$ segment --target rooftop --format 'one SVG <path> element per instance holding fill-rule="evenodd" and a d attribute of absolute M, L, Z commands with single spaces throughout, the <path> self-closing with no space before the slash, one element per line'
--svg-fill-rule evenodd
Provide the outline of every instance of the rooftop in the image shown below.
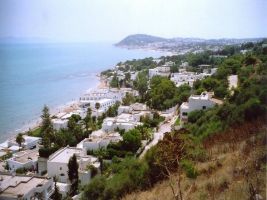
<path fill-rule="evenodd" d="M 13 155 L 13 157 L 8 160 L 12 160 L 20 163 L 26 163 L 30 161 L 31 160 L 37 161 L 37 160 L 39 156 L 39 154 L 38 150 L 34 149 L 35 150 L 26 150 L 18 152 L 17 153 Z"/>
<path fill-rule="evenodd" d="M 53 154 L 49 156 L 49 160 L 47 161 L 51 162 L 66 163 L 70 162 L 69 161 L 70 157 L 72 157 L 74 154 L 79 155 L 84 152 L 83 151 L 83 150 L 79 148 L 73 147 L 64 147 L 66 148 L 62 148 L 57 151 Z"/>
<path fill-rule="evenodd" d="M 0 178 L 0 184 L 1 196 L 17 198 L 18 195 L 24 195 L 34 188 L 38 187 L 45 184 L 50 181 L 49 179 L 40 177 L 21 176 L 3 175 L 1 173 Z"/>

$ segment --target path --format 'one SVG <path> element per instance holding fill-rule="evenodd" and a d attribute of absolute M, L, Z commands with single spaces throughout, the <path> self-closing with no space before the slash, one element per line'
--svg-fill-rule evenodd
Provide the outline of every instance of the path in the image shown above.
<path fill-rule="evenodd" d="M 162 140 L 164 135 L 166 132 L 170 132 L 171 131 L 171 127 L 175 122 L 178 116 L 174 116 L 169 122 L 162 124 L 159 128 L 158 132 L 156 132 L 154 133 L 154 137 L 152 141 L 147 145 L 145 147 L 143 151 L 140 155 L 139 158 L 142 158 L 149 149 L 153 146 L 157 144 L 159 140 Z"/>

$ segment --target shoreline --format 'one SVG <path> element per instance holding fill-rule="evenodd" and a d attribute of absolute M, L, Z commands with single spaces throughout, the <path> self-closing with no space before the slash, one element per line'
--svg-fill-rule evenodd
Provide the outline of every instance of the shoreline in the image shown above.
<path fill-rule="evenodd" d="M 13 131 L 10 131 L 7 138 L 0 141 L 0 145 L 1 144 L 9 140 L 11 140 L 15 138 L 19 133 L 26 134 L 29 130 L 33 131 L 40 127 L 41 123 L 41 117 L 39 116 L 40 117 L 30 120 L 29 119 L 29 123 L 27 123 L 19 128 Z M 70 110 L 77 106 L 79 102 L 79 97 L 74 97 L 73 100 L 65 102 L 65 103 L 57 105 L 54 106 L 49 108 L 50 117 L 51 116 L 58 115 L 58 114 L 66 112 L 69 110 Z M 92 73 L 94 74 L 91 74 L 95 76 L 97 81 L 95 85 L 83 91 L 82 94 L 91 89 L 105 87 L 103 81 L 102 83 L 100 73 Z"/>
<path fill-rule="evenodd" d="M 2 137 L 4 138 L 0 139 L 0 144 L 17 136 L 19 133 L 26 134 L 28 130 L 33 130 L 37 129 L 40 125 L 41 121 L 41 117 L 36 115 L 32 117 L 36 117 L 36 118 L 28 120 L 28 122 L 22 122 L 22 124 L 18 129 L 8 131 L 4 134 L 8 136 L 6 137 Z M 68 101 L 62 104 L 59 104 L 52 107 L 49 107 L 50 115 L 51 116 L 58 114 L 62 112 L 66 109 L 72 108 L 71 107 L 71 106 L 77 104 L 79 100 L 79 97 L 75 97 L 70 101 Z M 96 78 L 96 84 L 91 87 L 86 89 L 81 92 L 81 94 L 83 94 L 90 89 L 103 88 L 107 87 L 107 86 L 101 79 L 101 77 L 100 72 L 93 72 L 95 73 L 90 74 Z M 133 50 L 141 50 L 145 51 L 158 52 L 163 54 L 165 54 L 161 56 L 171 55 L 174 53 L 170 51 L 163 51 L 158 49 L 140 48 L 126 48 L 121 46 L 117 46 L 115 47 L 124 49 Z M 114 66 L 109 66 L 105 69 L 109 69 L 113 67 Z M 40 114 L 41 116 L 41 111 Z"/>

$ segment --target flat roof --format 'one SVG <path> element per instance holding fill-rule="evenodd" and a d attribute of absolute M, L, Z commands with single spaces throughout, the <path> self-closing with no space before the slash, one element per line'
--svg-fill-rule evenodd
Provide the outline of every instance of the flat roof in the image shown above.
<path fill-rule="evenodd" d="M 30 161 L 31 160 L 37 161 L 36 160 L 38 159 L 39 155 L 39 154 L 38 150 L 34 149 L 35 150 L 26 150 L 18 152 L 15 154 L 14 154 L 12 158 L 11 158 L 7 160 L 11 160 L 21 163 L 26 163 Z"/>
<path fill-rule="evenodd" d="M 43 185 L 50 181 L 49 179 L 40 177 L 20 176 L 4 175 L 0 175 L 0 187 L 2 191 L 0 194 L 2 196 L 17 198 L 18 195 L 24 195 L 34 188 L 39 187 L 37 186 Z"/>
<path fill-rule="evenodd" d="M 64 163 L 68 163 L 70 158 L 71 157 L 75 154 L 79 154 L 83 152 L 83 150 L 79 148 L 73 147 L 65 147 L 60 149 L 50 156 L 48 161 L 53 162 Z"/>

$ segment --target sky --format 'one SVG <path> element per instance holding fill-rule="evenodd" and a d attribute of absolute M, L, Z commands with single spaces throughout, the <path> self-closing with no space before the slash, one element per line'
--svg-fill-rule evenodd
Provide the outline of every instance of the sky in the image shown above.
<path fill-rule="evenodd" d="M 117 42 L 128 35 L 140 33 L 147 34 L 169 38 L 176 37 L 222 38 L 240 38 L 267 37 L 267 0 L 0 0 L 0 37 L 44 38 L 57 41 L 70 42 Z"/>

